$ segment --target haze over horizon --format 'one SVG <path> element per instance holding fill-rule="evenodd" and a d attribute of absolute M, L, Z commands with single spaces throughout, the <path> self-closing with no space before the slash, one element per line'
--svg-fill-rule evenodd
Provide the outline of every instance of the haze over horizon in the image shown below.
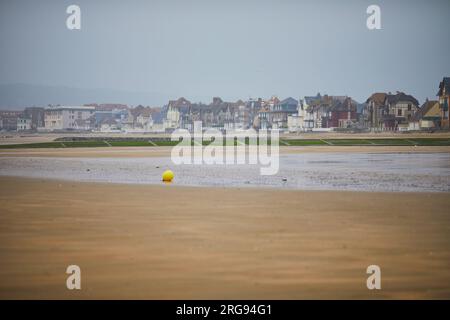
<path fill-rule="evenodd" d="M 193 101 L 209 102 L 214 95 L 228 101 L 277 95 L 281 98 L 314 95 L 318 92 L 333 95 L 348 95 L 361 103 L 374 92 L 402 91 L 416 97 L 421 103 L 427 98 L 434 99 L 442 77 L 450 75 L 448 24 L 450 20 L 450 0 L 418 1 L 353 0 L 339 1 L 324 0 L 314 1 L 274 0 L 226 1 L 212 0 L 126 1 L 49 1 L 0 1 L 0 108 L 35 105 L 85 103 L 120 103 L 160 106 L 181 96 Z M 66 26 L 66 7 L 75 3 L 81 7 L 81 30 L 68 30 Z M 382 30 L 370 30 L 366 28 L 367 6 L 377 4 L 381 9 Z"/>

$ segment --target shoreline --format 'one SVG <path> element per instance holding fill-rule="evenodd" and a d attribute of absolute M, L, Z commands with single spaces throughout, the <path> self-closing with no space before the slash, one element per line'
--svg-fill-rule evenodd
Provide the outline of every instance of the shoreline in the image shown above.
<path fill-rule="evenodd" d="M 450 299 L 450 291 L 447 285 L 450 281 L 450 225 L 448 193 L 414 193 L 280 190 L 217 188 L 183 187 L 76 182 L 0 177 L 0 203 L 2 210 L 0 217 L 0 297 L 4 299 L 107 299 L 344 299 L 388 299 L 437 298 Z M 65 289 L 65 268 L 71 264 L 78 264 L 82 271 L 82 290 L 75 292 Z M 367 265 L 379 264 L 382 271 L 382 291 L 369 291 L 365 286 Z"/>

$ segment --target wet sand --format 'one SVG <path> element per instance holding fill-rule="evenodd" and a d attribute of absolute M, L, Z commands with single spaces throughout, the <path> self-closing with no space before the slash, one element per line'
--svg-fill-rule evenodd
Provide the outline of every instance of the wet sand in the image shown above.
<path fill-rule="evenodd" d="M 325 153 L 311 152 L 313 153 L 281 154 L 279 158 L 278 172 L 273 175 L 260 175 L 261 168 L 266 167 L 260 164 L 208 165 L 175 165 L 169 157 L 141 157 L 131 158 L 115 157 L 0 157 L 0 176 L 11 176 L 29 178 L 55 179 L 68 181 L 114 183 L 145 184 L 160 185 L 161 175 L 164 170 L 170 169 L 175 172 L 177 186 L 217 187 L 243 187 L 274 188 L 284 190 L 318 190 L 396 192 L 450 192 L 450 153 L 361 153 L 329 152 Z"/>
<path fill-rule="evenodd" d="M 64 182 L 47 180 L 0 177 L 0 298 L 84 298 L 215 299 L 238 299 L 369 298 L 450 298 L 450 193 L 394 193 L 319 191 L 297 191 L 227 188 L 199 188 L 187 187 Z M 82 272 L 82 291 L 66 290 L 66 267 L 71 264 L 80 265 Z M 366 267 L 372 264 L 380 265 L 382 274 L 382 290 L 370 291 L 366 288 Z"/>

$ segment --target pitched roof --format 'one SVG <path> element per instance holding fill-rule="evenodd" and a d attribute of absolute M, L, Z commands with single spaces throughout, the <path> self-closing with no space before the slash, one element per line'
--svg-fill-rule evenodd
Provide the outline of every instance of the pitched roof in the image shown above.
<path fill-rule="evenodd" d="M 313 102 L 321 99 L 321 94 L 319 93 L 315 96 L 305 96 L 304 99 L 305 103 L 309 105 Z"/>
<path fill-rule="evenodd" d="M 148 115 L 150 112 L 151 108 L 149 107 L 145 107 L 141 105 L 137 106 L 135 108 L 129 109 L 129 112 L 134 116 L 132 117 L 137 117 L 142 114 L 144 116 Z"/>
<path fill-rule="evenodd" d="M 293 104 L 298 105 L 298 101 L 295 99 L 291 97 L 289 97 L 283 100 L 278 103 L 279 105 L 288 104 Z"/>
<path fill-rule="evenodd" d="M 330 96 L 332 100 L 336 100 L 342 102 L 343 102 L 349 97 L 345 96 Z"/>
<path fill-rule="evenodd" d="M 265 102 L 268 104 L 272 104 L 275 105 L 279 103 L 280 101 L 277 96 L 273 96 Z"/>
<path fill-rule="evenodd" d="M 357 107 L 355 102 L 350 97 L 346 97 L 344 101 L 338 100 L 333 100 L 333 105 L 332 103 L 331 110 L 334 111 L 357 111 Z"/>
<path fill-rule="evenodd" d="M 219 105 L 223 103 L 223 100 L 219 97 L 213 97 L 212 105 Z"/>
<path fill-rule="evenodd" d="M 398 92 L 398 93 L 394 95 L 390 94 L 386 95 L 386 99 L 388 103 L 391 103 L 395 104 L 401 101 L 405 101 L 410 102 L 416 105 L 417 107 L 419 104 L 419 102 L 413 96 L 409 95 L 406 94 L 402 92 Z"/>
<path fill-rule="evenodd" d="M 450 94 L 450 77 L 444 77 L 442 81 L 440 82 L 439 86 L 439 90 L 437 94 L 439 96 L 441 96 L 445 87 L 445 91 L 447 95 Z"/>
<path fill-rule="evenodd" d="M 431 100 L 430 101 L 426 101 L 414 114 L 412 119 L 416 121 L 417 121 L 423 118 L 425 114 L 427 114 L 430 109 L 434 107 L 438 102 L 439 101 Z"/>
<path fill-rule="evenodd" d="M 155 108 L 153 112 L 152 113 L 152 118 L 154 122 L 155 123 L 162 123 L 165 116 L 164 117 L 164 113 L 161 108 Z"/>
<path fill-rule="evenodd" d="M 183 97 L 178 98 L 180 99 L 174 100 L 170 100 L 169 102 L 169 106 L 173 107 L 178 108 L 186 107 L 191 105 L 191 102 Z"/>
<path fill-rule="evenodd" d="M 367 104 L 369 101 L 373 101 L 375 104 L 375 105 L 379 106 L 383 105 L 387 94 L 385 93 L 379 92 L 371 95 L 366 101 Z"/>
<path fill-rule="evenodd" d="M 146 109 L 145 109 L 141 111 L 138 115 L 138 116 L 147 117 L 151 116 L 152 112 L 150 108 Z"/>

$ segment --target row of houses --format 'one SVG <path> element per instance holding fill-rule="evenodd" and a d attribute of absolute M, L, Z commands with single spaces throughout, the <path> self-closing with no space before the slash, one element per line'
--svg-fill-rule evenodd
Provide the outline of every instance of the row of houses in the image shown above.
<path fill-rule="evenodd" d="M 307 96 L 300 101 L 298 113 L 293 115 L 288 118 L 288 127 L 289 131 L 327 131 L 339 128 L 350 128 L 358 125 L 361 105 L 350 97 L 346 96 L 336 96 L 322 95 L 319 93 L 315 96 Z"/>
<path fill-rule="evenodd" d="M 153 108 L 140 106 L 132 108 L 122 104 L 89 104 L 81 106 L 49 106 L 45 108 L 31 107 L 21 112 L 13 111 L 0 111 L 0 129 L 10 131 L 68 131 L 73 130 L 109 132 L 168 132 L 181 128 L 192 131 L 194 121 L 203 121 L 203 128 L 215 128 L 224 130 L 235 129 L 279 129 L 292 132 L 345 130 L 400 131 L 449 129 L 450 77 L 444 77 L 439 84 L 438 100 L 426 100 L 421 106 L 416 98 L 403 92 L 389 93 L 378 92 L 373 94 L 362 104 L 348 96 L 316 95 L 296 99 L 289 97 L 282 100 L 275 96 L 265 99 L 250 99 L 246 101 L 226 102 L 219 97 L 214 97 L 211 103 L 193 103 L 182 97 L 176 100 L 170 100 L 166 106 Z"/>
<path fill-rule="evenodd" d="M 91 104 L 80 106 L 49 106 L 45 108 L 37 107 L 25 108 L 24 111 L 0 111 L 0 130 L 5 131 L 53 132 L 72 131 L 132 132 L 149 132 L 154 129 L 153 118 L 160 118 L 161 108 L 154 108 L 139 106 L 133 108 L 120 104 Z M 161 132 L 162 124 L 159 129 Z"/>
<path fill-rule="evenodd" d="M 250 128 L 263 129 L 304 130 L 318 128 L 345 127 L 350 120 L 356 121 L 357 103 L 349 97 L 341 97 L 323 96 L 319 94 L 313 99 L 306 98 L 297 100 L 291 97 L 281 100 L 275 95 L 265 101 L 261 98 L 245 101 L 239 100 L 235 102 L 225 102 L 216 96 L 210 104 L 192 103 L 184 98 L 169 101 L 164 125 L 165 129 L 173 129 L 180 128 L 192 130 L 194 121 L 202 121 L 204 127 L 210 127 L 222 129 L 246 129 Z M 348 115 L 347 109 L 351 110 L 351 116 Z"/>
<path fill-rule="evenodd" d="M 429 130 L 440 129 L 449 129 L 449 113 L 448 109 L 450 96 L 450 77 L 444 77 L 439 84 L 439 89 L 437 93 L 438 100 L 426 100 L 422 105 L 412 96 L 399 91 L 397 94 L 385 93 L 374 93 L 368 98 L 362 115 L 365 123 L 365 127 L 378 131 L 394 130 L 401 131 Z"/>
<path fill-rule="evenodd" d="M 0 130 L 7 131 L 29 131 L 44 127 L 44 108 L 34 107 L 30 107 L 25 109 L 22 111 L 0 111 Z"/>
<path fill-rule="evenodd" d="M 450 89 L 450 78 L 446 77 L 440 82 L 438 94 L 439 100 L 426 100 L 421 106 L 416 98 L 403 92 L 374 93 L 363 103 L 359 103 L 348 96 L 317 95 L 313 96 L 306 96 L 297 100 L 291 97 L 281 100 L 277 97 L 273 96 L 266 100 L 259 98 L 246 101 L 226 102 L 216 96 L 210 104 L 192 103 L 184 98 L 169 101 L 166 107 L 164 127 L 166 131 L 181 128 L 192 130 L 194 121 L 202 121 L 204 127 L 213 127 L 223 129 L 246 129 L 252 127 L 258 129 L 279 129 L 291 132 L 346 130 L 399 131 L 449 129 L 449 118 L 448 109 Z"/>
<path fill-rule="evenodd" d="M 416 98 L 403 92 L 389 93 L 378 92 L 373 94 L 361 105 L 349 97 L 329 96 L 322 96 L 306 97 L 300 103 L 298 113 L 290 117 L 289 131 L 301 131 L 331 129 L 359 129 L 375 131 L 409 131 L 449 129 L 450 81 L 450 77 L 444 77 L 440 83 L 437 94 L 438 100 L 427 100 L 421 106 Z"/>
<path fill-rule="evenodd" d="M 224 102 L 220 97 L 214 97 L 210 104 L 198 103 L 193 103 L 182 97 L 176 100 L 172 100 L 162 109 L 165 116 L 163 127 L 168 131 L 180 128 L 186 129 L 192 131 L 194 121 L 202 121 L 204 127 L 224 129 L 246 129 L 253 126 L 253 120 L 256 113 L 261 102 L 261 98 L 257 101 L 250 100 L 246 102 L 239 100 L 235 102 Z"/>
<path fill-rule="evenodd" d="M 340 128 L 345 129 L 361 126 L 361 117 L 365 104 L 360 104 L 350 97 L 346 96 L 337 96 L 323 95 L 319 93 L 315 96 L 307 96 L 298 100 L 291 97 L 281 100 L 277 97 L 273 96 L 266 100 L 260 98 L 255 100 L 231 102 L 225 102 L 216 96 L 210 104 L 193 104 L 184 98 L 168 102 L 165 124 L 165 129 L 173 129 L 180 128 L 192 130 L 194 121 L 202 121 L 204 127 L 213 127 L 223 129 L 245 129 L 249 128 L 264 129 L 279 129 L 293 132 L 316 131 L 328 131 Z"/>

